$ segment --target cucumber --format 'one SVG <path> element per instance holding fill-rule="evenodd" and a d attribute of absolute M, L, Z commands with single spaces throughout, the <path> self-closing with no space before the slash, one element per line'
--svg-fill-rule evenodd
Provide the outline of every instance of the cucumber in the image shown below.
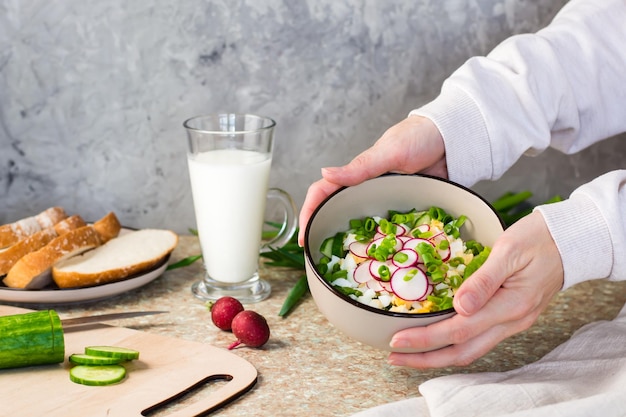
<path fill-rule="evenodd" d="M 329 258 L 333 257 L 332 256 L 332 250 L 334 237 L 330 237 L 325 239 L 322 243 L 320 247 L 320 252 L 325 256 Z"/>
<path fill-rule="evenodd" d="M 107 365 L 118 364 L 123 361 L 123 359 L 112 357 L 91 355 L 87 354 L 73 354 L 69 356 L 69 360 L 72 364 L 81 365 Z"/>
<path fill-rule="evenodd" d="M 85 354 L 94 356 L 98 356 L 116 358 L 124 361 L 138 359 L 139 357 L 139 351 L 132 349 L 122 347 L 112 346 L 89 346 L 85 348 Z"/>
<path fill-rule="evenodd" d="M 64 361 L 65 353 L 64 335 L 60 318 L 54 310 L 46 310 L 0 317 L 0 369 L 60 363 Z"/>
<path fill-rule="evenodd" d="M 332 255 L 334 255 L 338 257 L 344 257 L 345 252 L 343 248 L 343 244 L 346 234 L 343 232 L 338 232 L 333 238 L 333 240 L 331 250 Z"/>
<path fill-rule="evenodd" d="M 80 384 L 94 386 L 100 386 L 113 384 L 122 381 L 126 375 L 126 369 L 120 365 L 104 365 L 100 366 L 78 365 L 70 369 L 70 381 Z"/>

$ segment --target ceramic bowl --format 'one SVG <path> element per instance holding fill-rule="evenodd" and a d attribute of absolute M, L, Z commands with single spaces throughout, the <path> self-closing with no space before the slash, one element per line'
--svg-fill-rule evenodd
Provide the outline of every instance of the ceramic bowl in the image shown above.
<path fill-rule="evenodd" d="M 420 314 L 390 312 L 363 304 L 337 291 L 333 286 L 323 279 L 315 266 L 322 256 L 319 250 L 324 239 L 348 228 L 350 219 L 376 215 L 386 217 L 388 210 L 407 211 L 412 209 L 425 210 L 432 206 L 441 207 L 454 217 L 465 215 L 468 219 L 461 229 L 463 239 L 474 239 L 486 246 L 491 246 L 504 229 L 502 221 L 491 205 L 479 195 L 465 187 L 443 179 L 422 175 L 389 174 L 369 180 L 355 186 L 341 188 L 323 201 L 310 218 L 305 230 L 305 267 L 310 290 L 317 307 L 330 323 L 350 337 L 364 344 L 386 351 L 417 352 L 412 348 L 391 349 L 389 343 L 393 335 L 400 330 L 413 327 L 423 326 L 449 318 L 455 314 L 454 309 Z"/>

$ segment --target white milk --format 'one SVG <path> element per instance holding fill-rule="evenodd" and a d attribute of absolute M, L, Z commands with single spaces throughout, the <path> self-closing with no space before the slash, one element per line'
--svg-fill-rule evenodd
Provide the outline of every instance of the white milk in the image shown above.
<path fill-rule="evenodd" d="M 196 155 L 188 155 L 188 162 L 196 219 L 205 267 L 209 276 L 215 280 L 228 283 L 236 283 L 248 280 L 257 272 L 260 246 L 271 162 L 270 154 L 234 149 L 227 149 L 204 152 Z"/>

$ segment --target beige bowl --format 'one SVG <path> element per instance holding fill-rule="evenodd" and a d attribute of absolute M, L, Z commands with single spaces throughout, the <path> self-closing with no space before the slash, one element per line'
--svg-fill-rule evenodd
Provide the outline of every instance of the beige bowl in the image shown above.
<path fill-rule="evenodd" d="M 382 350 L 404 352 L 417 352 L 415 349 L 391 349 L 389 343 L 394 333 L 407 328 L 423 326 L 449 318 L 456 313 L 453 309 L 433 313 L 415 314 L 390 312 L 365 305 L 335 290 L 333 286 L 324 280 L 314 266 L 322 256 L 319 249 L 324 239 L 348 228 L 350 219 L 376 215 L 385 217 L 388 210 L 407 211 L 412 209 L 423 210 L 433 206 L 441 207 L 454 217 L 465 215 L 468 219 L 461 229 L 463 239 L 474 239 L 486 246 L 492 246 L 496 239 L 503 232 L 503 223 L 491 205 L 471 190 L 446 180 L 422 175 L 389 174 L 367 181 L 356 186 L 343 188 L 328 197 L 314 212 L 305 229 L 305 265 L 310 291 L 319 310 L 334 326 L 355 340 Z"/>

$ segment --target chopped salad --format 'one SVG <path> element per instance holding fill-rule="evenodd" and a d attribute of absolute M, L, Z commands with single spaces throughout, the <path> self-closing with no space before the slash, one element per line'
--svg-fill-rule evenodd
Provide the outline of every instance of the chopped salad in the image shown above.
<path fill-rule="evenodd" d="M 389 211 L 386 218 L 374 216 L 350 220 L 349 229 L 338 233 L 324 240 L 320 248 L 322 257 L 316 266 L 322 277 L 339 291 L 364 304 L 393 312 L 408 313 L 427 313 L 450 309 L 455 292 L 461 285 L 488 257 L 491 249 L 474 240 L 462 240 L 460 230 L 467 219 L 464 215 L 455 218 L 439 207 L 431 207 L 424 211 L 413 210 L 406 212 Z"/>

